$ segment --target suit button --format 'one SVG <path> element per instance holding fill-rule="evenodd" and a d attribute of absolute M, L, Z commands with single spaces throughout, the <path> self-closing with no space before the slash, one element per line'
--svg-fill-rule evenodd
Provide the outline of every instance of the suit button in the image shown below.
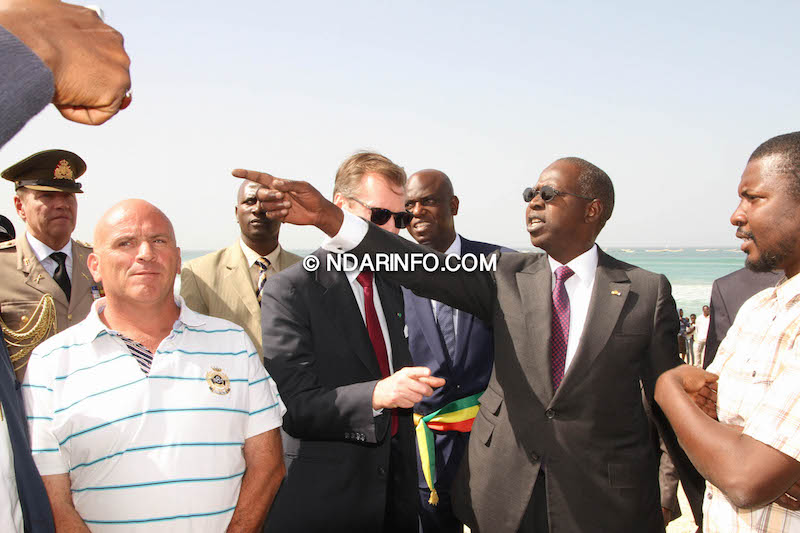
<path fill-rule="evenodd" d="M 23 322 L 23 323 L 28 321 L 28 317 L 24 315 L 21 318 L 21 322 Z"/>
<path fill-rule="evenodd" d="M 386 477 L 386 470 L 384 467 L 380 466 L 378 468 L 378 473 L 379 477 L 384 478 Z"/>
<path fill-rule="evenodd" d="M 68 320 L 72 320 L 72 314 L 68 314 L 67 317 Z"/>
<path fill-rule="evenodd" d="M 554 419 L 556 415 L 555 411 L 552 409 L 547 409 L 545 412 L 545 416 L 549 419 Z"/>
<path fill-rule="evenodd" d="M 534 452 L 529 452 L 529 457 L 533 462 L 537 462 L 540 460 L 540 456 Z"/>

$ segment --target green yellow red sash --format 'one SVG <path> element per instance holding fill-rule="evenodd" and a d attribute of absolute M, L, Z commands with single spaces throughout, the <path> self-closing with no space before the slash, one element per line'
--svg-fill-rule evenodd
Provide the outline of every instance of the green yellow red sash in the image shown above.
<path fill-rule="evenodd" d="M 436 411 L 424 416 L 414 413 L 414 420 L 416 435 L 424 477 L 431 492 L 429 503 L 437 506 L 439 498 L 435 486 L 436 480 L 435 457 L 435 448 L 432 430 L 439 431 L 449 431 L 470 432 L 479 407 L 479 399 L 482 393 L 477 394 L 454 401 Z"/>

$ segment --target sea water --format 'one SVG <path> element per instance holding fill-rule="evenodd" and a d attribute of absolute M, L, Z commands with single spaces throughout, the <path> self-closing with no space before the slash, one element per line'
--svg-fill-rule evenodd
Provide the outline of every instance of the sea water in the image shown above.
<path fill-rule="evenodd" d="M 672 287 L 672 293 L 678 308 L 683 308 L 686 316 L 692 313 L 700 314 L 703 305 L 707 305 L 710 301 L 711 287 L 714 280 L 744 266 L 744 254 L 737 248 L 701 248 L 693 247 L 677 248 L 604 248 L 605 252 L 620 260 L 640 267 L 650 271 L 666 275 Z M 210 251 L 188 250 L 183 252 L 183 261 L 204 255 Z M 309 254 L 313 250 L 289 250 L 302 256 Z"/>

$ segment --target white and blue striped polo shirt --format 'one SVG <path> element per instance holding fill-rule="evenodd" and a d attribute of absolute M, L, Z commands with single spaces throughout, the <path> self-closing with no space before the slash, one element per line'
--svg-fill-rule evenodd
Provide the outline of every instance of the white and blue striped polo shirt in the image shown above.
<path fill-rule="evenodd" d="M 155 353 L 149 374 L 145 374 L 121 337 L 110 332 L 97 316 L 106 299 L 97 300 L 85 320 L 40 344 L 30 359 L 23 387 L 34 459 L 42 475 L 69 473 L 74 505 L 92 531 L 225 531 L 236 505 L 245 467 L 243 448 L 245 440 L 280 426 L 285 408 L 250 339 L 241 328 L 228 321 L 193 313 L 179 297 L 180 316 Z"/>

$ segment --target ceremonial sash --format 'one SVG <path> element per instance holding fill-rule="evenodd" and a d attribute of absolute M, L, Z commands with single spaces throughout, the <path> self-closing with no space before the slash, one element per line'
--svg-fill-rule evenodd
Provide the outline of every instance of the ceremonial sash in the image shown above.
<path fill-rule="evenodd" d="M 424 416 L 414 413 L 415 432 L 424 476 L 431 493 L 429 503 L 437 506 L 439 498 L 435 486 L 436 480 L 435 457 L 435 445 L 432 430 L 441 431 L 449 431 L 470 432 L 479 407 L 479 399 L 482 393 L 478 393 L 452 402 L 438 410 Z"/>

